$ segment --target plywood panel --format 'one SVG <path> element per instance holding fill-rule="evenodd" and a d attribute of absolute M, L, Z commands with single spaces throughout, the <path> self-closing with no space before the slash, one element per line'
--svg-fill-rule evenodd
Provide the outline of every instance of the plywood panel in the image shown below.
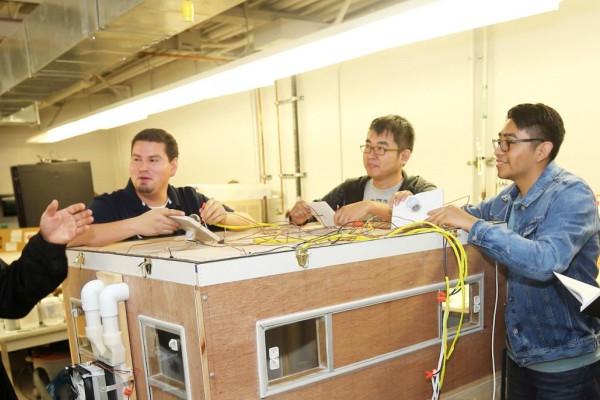
<path fill-rule="evenodd" d="M 444 250 L 437 250 L 372 260 L 324 268 L 200 288 L 206 299 L 203 303 L 204 323 L 206 335 L 211 396 L 212 400 L 235 400 L 259 397 L 256 355 L 255 325 L 258 320 L 336 304 L 443 281 L 444 271 Z M 424 370 L 433 368 L 437 361 L 439 348 L 428 348 L 414 355 L 410 355 L 340 377 L 314 384 L 306 388 L 274 396 L 273 399 L 398 399 L 426 398 L 431 385 L 423 379 Z M 491 371 L 491 364 L 486 355 L 489 351 L 492 290 L 486 290 L 485 332 L 466 336 L 460 341 L 447 378 L 447 387 L 455 387 L 486 375 Z M 470 274 L 486 270 L 486 288 L 493 287 L 493 275 L 488 262 L 481 257 L 477 251 L 469 248 Z M 456 264 L 449 250 L 446 254 L 447 269 L 451 277 L 456 277 Z M 391 343 L 383 343 L 382 348 L 388 347 Z"/>
<path fill-rule="evenodd" d="M 386 353 L 438 337 L 438 323 L 436 293 L 428 293 L 332 315 L 333 330 L 334 364 L 336 368 Z"/>
<path fill-rule="evenodd" d="M 200 347 L 200 353 L 201 371 L 194 371 L 191 377 L 195 380 L 201 380 L 203 383 L 203 387 L 205 400 L 211 400 L 209 380 L 208 355 L 206 345 L 206 334 L 203 316 L 203 302 L 202 295 L 198 287 L 195 291 L 196 317 L 198 329 L 198 335 Z"/>
<path fill-rule="evenodd" d="M 146 387 L 147 383 L 145 379 L 138 316 L 142 315 L 183 326 L 185 330 L 188 360 L 192 390 L 191 398 L 200 400 L 205 399 L 203 386 L 201 358 L 201 342 L 199 338 L 195 307 L 195 291 L 193 286 L 136 277 L 126 276 L 123 280 L 129 285 L 130 293 L 130 298 L 127 302 L 128 320 L 133 364 L 135 368 L 136 390 L 139 399 L 147 399 Z M 153 398 L 168 399 L 174 398 L 165 393 L 158 394 L 159 390 L 154 390 Z"/>

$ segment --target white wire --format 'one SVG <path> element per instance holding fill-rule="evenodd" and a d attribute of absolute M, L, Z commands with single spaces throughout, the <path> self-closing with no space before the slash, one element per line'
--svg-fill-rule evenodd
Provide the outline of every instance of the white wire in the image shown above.
<path fill-rule="evenodd" d="M 493 316 L 492 322 L 491 345 L 492 372 L 493 383 L 492 385 L 493 387 L 492 400 L 495 400 L 496 396 L 496 374 L 494 345 L 496 318 L 498 302 L 499 283 L 498 280 L 498 265 L 495 261 L 495 296 Z"/>
<path fill-rule="evenodd" d="M 432 400 L 438 400 L 441 392 L 440 383 L 441 372 L 445 351 L 447 344 L 442 338 L 440 349 L 440 353 L 438 361 L 437 369 L 433 371 L 432 380 L 431 378 L 432 386 Z M 444 309 L 444 316 L 446 312 Z"/>

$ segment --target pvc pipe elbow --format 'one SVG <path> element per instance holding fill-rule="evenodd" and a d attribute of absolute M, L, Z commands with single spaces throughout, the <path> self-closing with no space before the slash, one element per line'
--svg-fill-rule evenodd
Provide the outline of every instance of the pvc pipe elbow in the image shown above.
<path fill-rule="evenodd" d="M 129 299 L 129 289 L 126 283 L 110 284 L 100 292 L 99 300 L 100 304 L 100 315 L 102 318 L 109 317 L 113 317 L 118 315 L 117 302 L 122 301 Z"/>
<path fill-rule="evenodd" d="M 86 283 L 81 290 L 81 294 L 82 308 L 85 312 L 90 311 L 95 311 L 99 310 L 99 296 L 100 292 L 105 288 L 104 283 L 100 280 L 93 280 Z"/>

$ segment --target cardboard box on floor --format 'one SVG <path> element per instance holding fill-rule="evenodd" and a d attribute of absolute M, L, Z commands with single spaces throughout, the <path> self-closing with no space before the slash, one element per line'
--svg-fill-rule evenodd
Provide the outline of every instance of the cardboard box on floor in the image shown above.
<path fill-rule="evenodd" d="M 14 252 L 21 251 L 28 241 L 34 235 L 39 231 L 39 227 L 29 227 L 27 228 L 10 228 L 0 229 L 0 251 L 5 252 Z"/>

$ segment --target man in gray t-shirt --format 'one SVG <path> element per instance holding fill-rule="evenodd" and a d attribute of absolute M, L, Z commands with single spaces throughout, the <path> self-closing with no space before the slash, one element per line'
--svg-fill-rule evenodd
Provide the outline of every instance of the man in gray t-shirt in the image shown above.
<path fill-rule="evenodd" d="M 363 155 L 363 163 L 368 175 L 357 178 L 347 180 L 335 188 L 322 198 L 336 211 L 334 220 L 336 224 L 343 225 L 356 221 L 362 221 L 373 216 L 382 221 L 390 221 L 392 212 L 389 203 L 395 195 L 395 200 L 399 201 L 413 194 L 435 189 L 435 186 L 418 176 L 407 176 L 403 169 L 411 156 L 414 145 L 414 130 L 410 123 L 402 117 L 397 115 L 389 115 L 372 120 L 365 143 L 361 148 Z M 311 211 L 307 202 L 299 200 L 289 212 L 289 217 L 292 223 L 302 225 L 311 219 Z"/>
<path fill-rule="evenodd" d="M 372 201 L 387 204 L 389 204 L 395 193 L 399 191 L 401 183 L 385 189 L 381 189 L 374 186 L 372 179 L 369 179 L 365 187 L 364 191 L 363 200 Z"/>

